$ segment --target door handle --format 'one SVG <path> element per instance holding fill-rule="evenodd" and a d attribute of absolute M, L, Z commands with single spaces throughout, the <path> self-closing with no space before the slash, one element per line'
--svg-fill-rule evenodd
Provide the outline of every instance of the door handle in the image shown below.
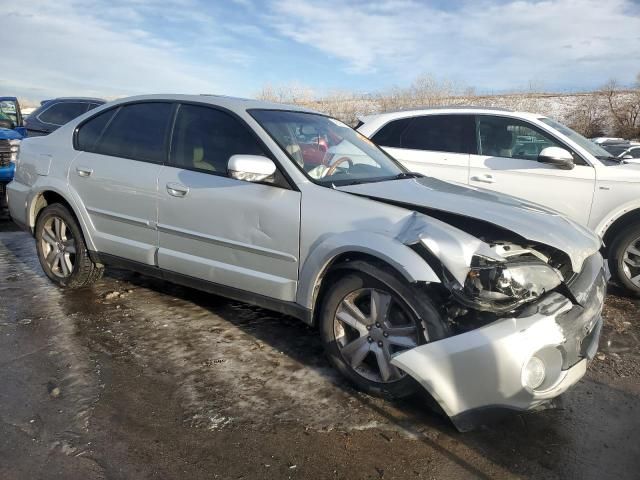
<path fill-rule="evenodd" d="M 76 167 L 76 171 L 79 176 L 84 177 L 88 177 L 93 173 L 93 169 L 88 168 L 78 166 L 80 167 Z"/>
<path fill-rule="evenodd" d="M 169 195 L 176 197 L 184 197 L 189 193 L 189 188 L 183 185 L 176 183 L 166 183 L 166 189 Z"/>
<path fill-rule="evenodd" d="M 492 175 L 488 174 L 484 174 L 484 175 L 475 176 L 471 177 L 471 180 L 474 181 L 492 184 L 492 183 L 496 183 L 496 181 Z"/>

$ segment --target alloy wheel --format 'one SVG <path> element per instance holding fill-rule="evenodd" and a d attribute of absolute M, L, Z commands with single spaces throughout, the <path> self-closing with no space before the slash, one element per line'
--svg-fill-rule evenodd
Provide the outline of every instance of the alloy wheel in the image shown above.
<path fill-rule="evenodd" d="M 640 288 L 640 238 L 637 238 L 629 243 L 623 254 L 623 272 L 633 285 Z"/>
<path fill-rule="evenodd" d="M 339 304 L 334 317 L 334 333 L 338 348 L 344 360 L 360 375 L 368 380 L 380 383 L 392 383 L 400 380 L 407 374 L 391 364 L 392 355 L 419 346 L 419 330 L 413 316 L 409 313 L 407 308 L 390 293 L 382 290 L 371 288 L 363 288 L 348 294 Z"/>
<path fill-rule="evenodd" d="M 61 278 L 69 277 L 73 273 L 76 255 L 76 243 L 70 229 L 62 218 L 57 216 L 53 216 L 44 223 L 41 239 L 41 249 L 44 260 L 54 275 Z"/>

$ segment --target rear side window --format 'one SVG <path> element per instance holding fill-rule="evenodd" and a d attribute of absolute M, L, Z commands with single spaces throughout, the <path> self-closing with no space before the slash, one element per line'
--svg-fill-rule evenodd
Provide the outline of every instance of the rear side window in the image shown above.
<path fill-rule="evenodd" d="M 91 110 L 96 108 L 101 105 L 103 104 L 91 103 L 88 106 L 88 110 Z"/>
<path fill-rule="evenodd" d="M 163 163 L 165 156 L 165 142 L 173 105 L 169 103 L 156 103 L 150 102 L 122 106 L 111 121 L 93 149 L 95 153 L 155 163 Z"/>
<path fill-rule="evenodd" d="M 190 105 L 180 105 L 175 122 L 171 148 L 170 162 L 175 167 L 226 175 L 229 158 L 233 155 L 238 154 L 265 155 L 264 151 L 250 131 L 237 119 L 225 112 L 204 106 Z"/>
<path fill-rule="evenodd" d="M 410 124 L 400 137 L 401 148 L 458 153 L 474 153 L 475 136 L 474 134 L 475 124 L 473 116 L 469 115 L 429 115 L 413 118 Z"/>
<path fill-rule="evenodd" d="M 78 130 L 77 137 L 77 149 L 83 151 L 94 152 L 97 141 L 99 140 L 107 125 L 118 109 L 116 108 L 98 115 L 92 118 L 81 126 Z"/>
<path fill-rule="evenodd" d="M 60 126 L 79 116 L 87 111 L 87 103 L 81 102 L 66 102 L 62 103 L 56 103 L 52 105 L 36 117 L 42 122 Z"/>
<path fill-rule="evenodd" d="M 396 120 L 390 122 L 380 129 L 371 139 L 375 143 L 380 146 L 399 148 L 401 147 L 401 136 L 411 122 L 412 118 L 407 118 Z"/>
<path fill-rule="evenodd" d="M 629 152 L 633 158 L 640 158 L 640 148 L 637 148 L 633 149 Z"/>

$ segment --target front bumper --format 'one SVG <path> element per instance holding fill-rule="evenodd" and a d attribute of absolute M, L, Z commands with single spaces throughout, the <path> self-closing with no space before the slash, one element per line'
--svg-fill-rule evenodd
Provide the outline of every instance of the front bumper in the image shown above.
<path fill-rule="evenodd" d="M 601 312 L 603 307 L 607 280 L 602 257 L 598 252 L 587 260 L 579 277 L 570 286 L 566 295 L 555 292 L 549 294 L 515 317 L 502 319 L 477 329 L 403 352 L 393 358 L 392 363 L 419 381 L 440 405 L 460 431 L 472 429 L 483 417 L 483 413 L 504 410 L 528 410 L 539 406 L 563 393 L 582 378 L 590 361 L 596 353 L 602 324 Z M 523 380 L 523 369 L 534 354 L 545 361 L 546 377 L 541 386 L 534 390 L 526 386 Z"/>

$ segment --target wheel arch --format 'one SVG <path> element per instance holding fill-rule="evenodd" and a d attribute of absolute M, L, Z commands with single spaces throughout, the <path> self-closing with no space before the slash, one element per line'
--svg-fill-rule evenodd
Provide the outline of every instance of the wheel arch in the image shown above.
<path fill-rule="evenodd" d="M 601 236 L 606 248 L 610 248 L 615 239 L 624 229 L 626 227 L 632 224 L 640 224 L 640 205 L 639 205 L 631 209 L 626 209 L 613 216 L 599 226 L 597 231 Z"/>
<path fill-rule="evenodd" d="M 322 295 L 327 286 L 331 284 L 331 280 L 349 270 L 348 264 L 357 260 L 383 266 L 410 283 L 423 282 L 440 282 L 438 277 L 424 259 L 409 247 L 394 239 L 380 234 L 369 232 L 349 232 L 348 234 L 338 235 L 325 240 L 308 255 L 300 274 L 297 297 L 297 302 L 311 311 L 310 320 L 311 324 L 316 324 L 316 307 L 322 299 Z"/>
<path fill-rule="evenodd" d="M 52 186 L 48 186 L 39 190 L 32 195 L 29 201 L 27 209 L 27 215 L 28 227 L 33 235 L 35 232 L 35 227 L 38 217 L 44 208 L 51 204 L 58 203 L 64 205 L 70 212 L 78 223 L 83 234 L 87 246 L 90 250 L 94 250 L 94 245 L 89 235 L 87 234 L 88 230 L 83 217 L 79 213 L 74 203 L 69 197 L 58 188 Z"/>

